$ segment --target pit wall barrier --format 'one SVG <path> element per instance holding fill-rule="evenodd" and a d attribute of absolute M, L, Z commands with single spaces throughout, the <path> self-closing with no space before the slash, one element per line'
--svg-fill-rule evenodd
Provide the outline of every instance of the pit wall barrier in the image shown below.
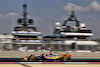
<path fill-rule="evenodd" d="M 100 64 L 100 62 L 0 62 L 0 64 Z"/>

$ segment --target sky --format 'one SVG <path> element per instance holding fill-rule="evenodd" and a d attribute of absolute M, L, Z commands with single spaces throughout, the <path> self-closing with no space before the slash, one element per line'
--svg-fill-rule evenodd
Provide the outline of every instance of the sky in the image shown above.
<path fill-rule="evenodd" d="M 70 14 L 71 9 L 71 5 L 75 6 L 75 9 L 76 15 L 78 19 L 81 23 L 85 23 L 87 28 L 88 29 L 92 30 L 93 34 L 94 34 L 93 38 L 100 38 L 100 29 L 99 31 L 100 27 L 100 0 L 0 0 L 0 33 L 1 35 L 4 31 L 5 32 L 9 34 L 14 30 L 12 29 L 16 26 L 17 22 L 17 19 L 22 17 L 23 6 L 22 8 L 23 3 L 27 3 L 28 18 L 30 19 L 34 19 L 34 26 L 36 26 L 39 31 L 42 32 L 43 35 L 51 35 L 53 31 L 53 30 L 55 27 L 55 22 L 61 22 L 61 24 L 67 19 Z"/>

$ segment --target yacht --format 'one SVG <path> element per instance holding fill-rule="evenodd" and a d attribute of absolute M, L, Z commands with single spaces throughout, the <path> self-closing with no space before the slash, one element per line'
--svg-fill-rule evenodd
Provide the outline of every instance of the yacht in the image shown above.
<path fill-rule="evenodd" d="M 75 11 L 73 10 L 72 9 L 71 14 L 68 18 L 67 21 L 66 19 L 62 25 L 61 24 L 60 22 L 56 22 L 55 25 L 55 27 L 52 35 L 43 37 L 46 39 L 52 39 L 54 45 L 55 43 L 54 47 L 53 45 L 54 49 L 58 49 L 62 48 L 64 50 L 78 49 L 85 50 L 89 50 L 93 47 L 98 45 L 99 44 L 95 41 L 87 39 L 89 38 L 87 37 L 91 37 L 95 34 L 92 33 L 92 30 L 87 29 L 85 23 L 80 23 L 80 22 L 77 18 L 75 14 Z M 72 23 L 74 22 L 75 23 L 74 26 L 69 23 L 73 22 Z"/>
<path fill-rule="evenodd" d="M 12 33 L 14 37 L 13 41 L 13 45 L 14 49 L 18 49 L 20 47 L 27 47 L 29 49 L 37 49 L 37 47 L 42 45 L 42 36 L 41 32 L 37 30 L 37 29 L 33 24 L 33 19 L 27 19 L 27 5 L 25 4 L 23 4 L 23 10 L 24 8 L 23 13 L 23 18 L 20 18 L 17 20 L 18 24 L 15 28 L 14 26 L 14 29 Z"/>

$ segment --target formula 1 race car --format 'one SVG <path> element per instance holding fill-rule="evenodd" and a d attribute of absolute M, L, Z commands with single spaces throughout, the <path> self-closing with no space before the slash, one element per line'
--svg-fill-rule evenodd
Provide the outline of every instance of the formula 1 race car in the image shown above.
<path fill-rule="evenodd" d="M 71 55 L 69 54 L 61 55 L 53 53 L 51 54 L 42 54 L 38 56 L 31 55 L 31 56 L 23 58 L 23 61 L 41 61 L 45 62 L 43 61 L 47 62 L 51 62 L 56 61 L 54 62 L 58 61 L 56 62 L 65 61 L 71 60 Z"/>

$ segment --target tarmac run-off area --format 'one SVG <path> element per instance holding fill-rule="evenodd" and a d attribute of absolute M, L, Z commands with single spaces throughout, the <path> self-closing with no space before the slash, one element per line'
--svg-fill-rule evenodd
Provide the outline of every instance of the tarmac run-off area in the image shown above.
<path fill-rule="evenodd" d="M 0 67 L 100 67 L 100 64 L 0 64 Z"/>

